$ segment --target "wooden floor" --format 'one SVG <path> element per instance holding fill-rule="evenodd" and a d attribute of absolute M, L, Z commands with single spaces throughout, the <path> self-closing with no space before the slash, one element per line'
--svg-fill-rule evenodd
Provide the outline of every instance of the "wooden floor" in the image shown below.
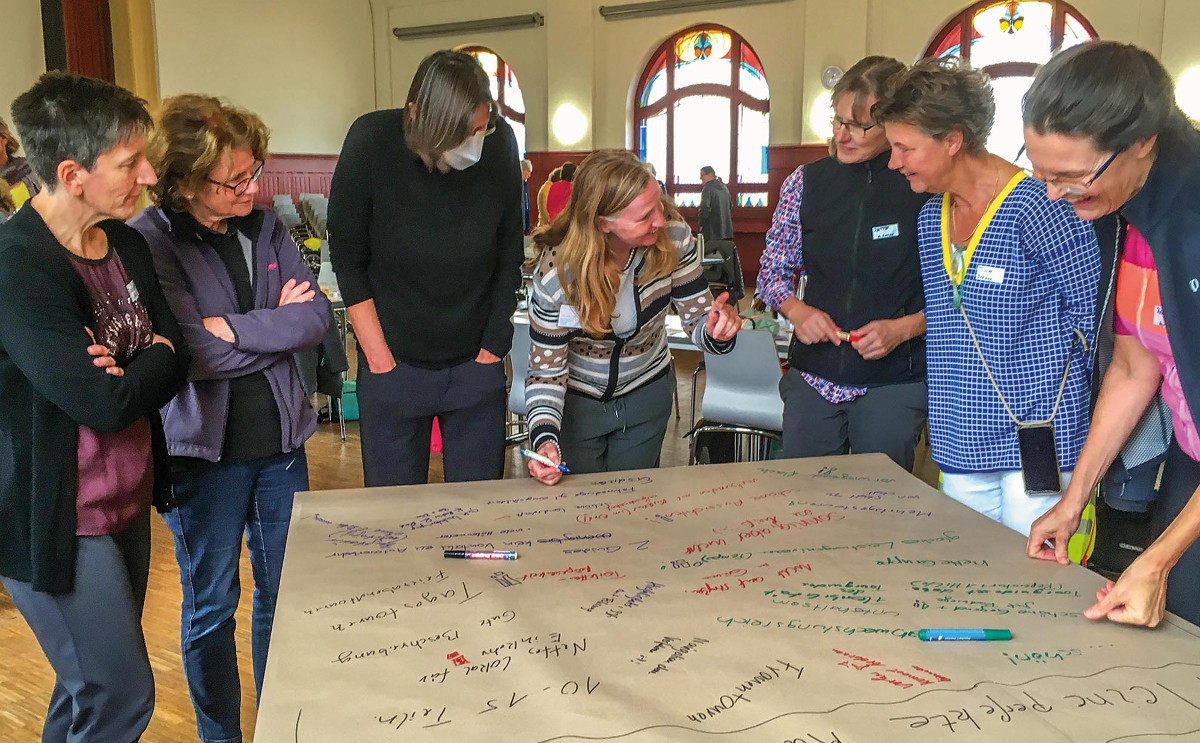
<path fill-rule="evenodd" d="M 179 642 L 179 612 L 181 593 L 172 540 L 160 517 L 152 516 L 152 562 L 143 625 L 156 683 L 157 699 L 155 713 L 143 740 L 153 743 L 178 743 L 197 740 L 193 713 L 181 665 Z M 0 672 L 0 743 L 35 743 L 40 740 L 41 725 L 54 676 L 30 631 L 4 591 L 0 589 L 0 655 L 4 671 Z M 363 486 L 357 424 L 350 423 L 348 441 L 341 442 L 336 424 L 322 424 L 307 446 L 311 488 L 317 490 Z M 252 582 L 249 561 L 244 552 L 241 569 L 242 598 L 237 615 L 237 639 L 241 673 L 243 704 L 242 715 L 244 740 L 252 741 L 255 717 L 254 690 L 249 657 L 249 622 Z M 662 466 L 686 466 L 689 448 L 682 435 L 688 431 L 691 375 L 701 356 L 696 352 L 675 353 L 682 417 L 670 421 L 662 455 Z M 930 484 L 936 483 L 937 471 L 923 446 L 918 457 L 917 474 Z M 506 477 L 527 477 L 524 463 L 512 448 L 506 463 Z M 440 457 L 433 457 L 430 481 L 442 481 Z"/>

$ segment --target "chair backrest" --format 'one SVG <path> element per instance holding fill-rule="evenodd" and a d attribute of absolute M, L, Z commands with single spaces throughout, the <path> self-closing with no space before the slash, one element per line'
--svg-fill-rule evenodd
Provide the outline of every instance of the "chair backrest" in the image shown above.
<path fill-rule="evenodd" d="M 737 335 L 735 347 L 730 353 L 722 355 L 705 353 L 705 385 L 702 403 L 702 416 L 706 421 L 751 427 L 771 431 L 783 431 L 783 403 L 778 390 L 781 372 L 774 335 L 765 330 L 744 330 Z"/>
<path fill-rule="evenodd" d="M 510 412 L 525 415 L 527 410 L 525 394 L 525 380 L 529 370 L 530 340 L 530 325 L 523 323 L 514 323 L 514 333 L 511 351 L 509 355 L 512 372 L 512 383 L 509 394 L 508 407 Z"/>

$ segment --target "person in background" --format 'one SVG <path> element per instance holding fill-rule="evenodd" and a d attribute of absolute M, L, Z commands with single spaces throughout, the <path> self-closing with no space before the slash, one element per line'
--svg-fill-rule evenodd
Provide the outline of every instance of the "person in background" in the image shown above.
<path fill-rule="evenodd" d="M 1087 432 L 1099 259 L 1094 231 L 1064 203 L 1048 200 L 1044 185 L 985 149 L 996 109 L 987 75 L 962 66 L 952 59 L 925 59 L 889 82 L 889 92 L 874 109 L 874 123 L 883 125 L 892 151 L 889 165 L 907 178 L 913 191 L 937 194 L 922 208 L 917 225 L 925 299 L 931 451 L 942 472 L 945 494 L 1027 536 L 1033 522 L 1057 502 L 1069 481 Z M 1023 464 L 1019 444 L 1022 436 L 1044 455 Z"/>
<path fill-rule="evenodd" d="M 129 223 L 149 241 L 158 278 L 195 358 L 186 388 L 163 409 L 177 508 L 163 517 L 174 538 L 183 596 L 181 619 L 182 657 L 201 741 L 213 743 L 241 740 L 241 697 L 235 641 L 235 614 L 240 598 L 239 564 L 243 537 L 248 545 L 255 588 L 251 618 L 252 660 L 256 699 L 261 690 L 294 494 L 309 487 L 304 443 L 315 431 L 316 417 L 303 391 L 293 353 L 317 345 L 328 325 L 330 308 L 288 232 L 274 212 L 252 204 L 268 149 L 269 132 L 257 115 L 207 96 L 181 95 L 164 100 L 148 151 L 159 181 L 151 188 L 154 204 Z"/>
<path fill-rule="evenodd" d="M 654 179 L 658 184 L 662 193 L 669 198 L 671 198 L 667 192 L 665 183 L 659 178 L 658 180 L 656 168 L 653 163 L 646 162 L 645 165 Z"/>
<path fill-rule="evenodd" d="M 641 162 L 625 150 L 601 150 L 589 156 L 580 167 L 569 204 L 550 226 L 534 232 L 536 262 L 530 306 L 531 340 L 529 370 L 525 383 L 531 448 L 557 464 L 566 462 L 573 472 L 585 473 L 657 467 L 673 400 L 674 375 L 664 319 L 672 306 L 697 347 L 717 354 L 730 352 L 742 320 L 723 295 L 712 301 L 690 230 Z M 563 476 L 559 468 L 529 461 L 530 475 L 550 486 Z"/>
<path fill-rule="evenodd" d="M 904 71 L 904 64 L 890 57 L 872 56 L 860 60 L 847 71 L 832 92 L 834 115 L 829 157 L 801 167 L 785 180 L 766 240 L 756 287 L 765 302 L 792 322 L 794 337 L 789 353 L 789 369 L 779 384 L 784 403 L 783 456 L 803 457 L 880 452 L 911 472 L 915 463 L 915 443 L 927 420 L 924 299 L 917 239 L 917 216 L 928 197 L 914 193 L 902 176 L 886 167 L 892 153 L 882 128 L 872 123 L 870 113 L 890 78 Z M 808 276 L 802 298 L 796 295 L 801 270 Z"/>
<path fill-rule="evenodd" d="M 704 239 L 704 252 L 709 255 L 721 255 L 725 262 L 718 265 L 715 274 L 727 287 L 735 306 L 744 295 L 744 290 L 740 266 L 733 240 L 733 229 L 731 213 L 731 197 L 727 187 L 721 179 L 716 176 L 714 167 L 704 166 L 699 174 L 703 185 L 699 207 L 698 228 Z"/>
<path fill-rule="evenodd" d="M 699 208 L 699 231 L 707 242 L 722 240 L 732 241 L 733 237 L 733 229 L 731 213 L 731 198 L 729 190 L 722 180 L 716 176 L 715 169 L 711 166 L 704 166 L 700 172 L 700 179 L 703 184 Z"/>
<path fill-rule="evenodd" d="M 570 199 L 573 187 L 573 180 L 578 166 L 574 163 L 568 162 L 560 166 L 561 173 L 558 181 L 552 184 L 547 194 L 546 206 L 548 219 L 551 223 L 566 207 Z"/>
<path fill-rule="evenodd" d="M 530 231 L 531 221 L 531 211 L 530 194 L 528 180 L 532 174 L 533 168 L 531 161 L 524 159 L 521 162 L 521 170 L 522 184 L 521 203 L 523 226 L 523 230 L 526 234 Z"/>
<path fill-rule="evenodd" d="M 43 741 L 137 741 L 147 727 L 154 708 L 154 683 L 141 623 L 150 563 L 150 507 L 172 507 L 169 467 L 159 411 L 186 383 L 188 359 L 185 342 L 156 278 L 146 240 L 122 221 L 132 216 L 144 188 L 156 180 L 145 154 L 145 137 L 152 123 L 143 101 L 115 85 L 69 73 L 48 72 L 13 102 L 14 121 L 25 142 L 30 165 L 45 188 L 0 228 L 0 368 L 0 458 L 5 463 L 0 495 L 0 580 L 36 637 L 56 676 L 42 732 Z"/>
<path fill-rule="evenodd" d="M 512 344 L 512 323 L 524 254 L 520 206 L 521 176 L 515 136 L 492 100 L 487 76 L 471 55 L 441 50 L 425 58 L 416 70 L 404 108 L 367 113 L 351 126 L 333 176 L 329 213 L 331 258 L 360 348 L 358 388 L 364 476 L 366 486 L 426 483 L 433 417 L 438 417 L 444 448 L 444 469 L 446 481 L 497 479 L 503 476 L 507 377 L 503 360 Z"/>
<path fill-rule="evenodd" d="M 1092 490 L 1121 450 L 1159 389 L 1170 410 L 1174 434 L 1152 521 L 1153 543 L 1127 567 L 1117 582 L 1107 582 L 1085 617 L 1155 627 L 1168 609 L 1192 624 L 1200 622 L 1200 466 L 1200 439 L 1192 410 L 1200 406 L 1200 346 L 1194 329 L 1200 326 L 1200 307 L 1196 300 L 1196 236 L 1200 223 L 1194 204 L 1200 185 L 1200 133 L 1176 104 L 1173 81 L 1160 62 L 1142 48 L 1113 42 L 1093 42 L 1061 52 L 1039 70 L 1023 104 L 1025 140 L 1035 175 L 1044 180 L 1048 198 L 1066 200 L 1081 219 L 1094 219 L 1119 214 L 1122 244 L 1114 301 L 1114 357 L 1103 379 L 1086 443 L 1063 499 L 1033 524 L 1026 550 L 1030 556 L 1068 564 L 1067 545 Z"/>
<path fill-rule="evenodd" d="M 538 210 L 538 219 L 537 226 L 540 227 L 548 225 L 550 221 L 548 214 L 546 202 L 550 189 L 554 183 L 561 179 L 562 172 L 561 167 L 553 169 L 547 179 L 540 187 L 537 196 Z"/>
<path fill-rule="evenodd" d="M 16 153 L 20 150 L 20 142 L 12 133 L 4 119 L 0 116 L 0 177 L 9 187 L 13 210 L 19 208 L 29 199 L 41 190 L 41 184 L 26 158 L 18 157 Z"/>

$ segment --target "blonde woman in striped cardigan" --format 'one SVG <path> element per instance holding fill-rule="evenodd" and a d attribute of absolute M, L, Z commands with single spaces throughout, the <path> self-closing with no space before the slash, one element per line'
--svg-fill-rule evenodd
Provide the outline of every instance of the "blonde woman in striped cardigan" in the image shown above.
<path fill-rule="evenodd" d="M 531 345 L 526 397 L 531 447 L 557 465 L 565 462 L 577 473 L 657 467 L 671 406 L 674 379 L 665 326 L 666 313 L 673 305 L 695 345 L 714 354 L 731 351 L 741 320 L 734 308 L 726 305 L 727 293 L 712 299 L 690 231 L 643 163 L 625 150 L 603 150 L 590 155 L 579 168 L 567 208 L 533 236 L 537 254 L 530 307 Z M 529 473 L 547 485 L 556 484 L 562 475 L 560 468 L 530 461 Z"/>

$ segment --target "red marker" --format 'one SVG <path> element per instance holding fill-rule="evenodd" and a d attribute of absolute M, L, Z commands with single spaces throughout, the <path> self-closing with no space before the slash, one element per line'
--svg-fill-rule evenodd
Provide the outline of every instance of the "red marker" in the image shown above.
<path fill-rule="evenodd" d="M 861 333 L 844 331 L 837 331 L 837 334 L 840 339 L 851 342 L 856 342 L 862 339 Z"/>

